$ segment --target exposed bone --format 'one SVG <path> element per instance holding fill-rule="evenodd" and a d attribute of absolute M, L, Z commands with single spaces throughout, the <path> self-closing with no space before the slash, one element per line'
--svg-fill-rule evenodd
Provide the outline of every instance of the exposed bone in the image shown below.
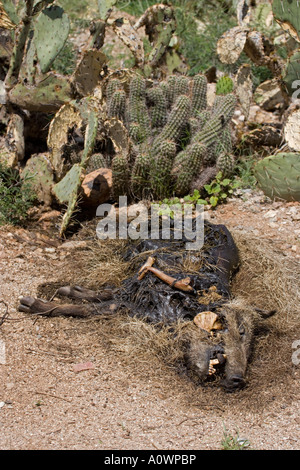
<path fill-rule="evenodd" d="M 156 268 L 155 269 L 151 266 L 145 268 L 145 276 L 146 272 L 150 271 L 157 277 L 161 280 L 166 283 L 170 286 L 176 288 L 185 292 L 194 292 L 194 291 L 193 287 L 189 285 L 191 280 L 188 276 L 187 278 L 180 280 L 178 280 L 164 273 Z"/>
<path fill-rule="evenodd" d="M 146 262 L 141 268 L 139 271 L 139 273 L 138 280 L 142 280 L 146 274 L 147 272 L 147 268 L 152 267 L 155 261 L 156 260 L 152 257 L 148 257 L 147 261 Z"/>
<path fill-rule="evenodd" d="M 219 330 L 223 328 L 223 327 L 217 316 L 214 312 L 209 311 L 205 311 L 198 314 L 193 320 L 196 325 L 200 328 L 210 333 L 213 330 Z"/>

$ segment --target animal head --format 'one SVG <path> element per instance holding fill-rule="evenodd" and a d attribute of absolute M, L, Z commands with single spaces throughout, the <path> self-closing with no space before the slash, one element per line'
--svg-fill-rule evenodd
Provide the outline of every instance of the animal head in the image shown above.
<path fill-rule="evenodd" d="M 193 329 L 193 333 L 190 333 L 187 360 L 188 365 L 201 380 L 205 380 L 211 372 L 211 361 L 215 360 L 224 366 L 224 378 L 221 383 L 225 390 L 231 392 L 243 388 L 246 383 L 246 373 L 249 360 L 252 352 L 257 330 L 262 321 L 275 313 L 275 311 L 265 312 L 250 306 L 242 299 L 238 299 L 226 303 L 219 312 L 219 317 L 222 323 L 223 327 L 214 337 L 213 333 L 205 335 L 202 330 L 200 333 Z"/>

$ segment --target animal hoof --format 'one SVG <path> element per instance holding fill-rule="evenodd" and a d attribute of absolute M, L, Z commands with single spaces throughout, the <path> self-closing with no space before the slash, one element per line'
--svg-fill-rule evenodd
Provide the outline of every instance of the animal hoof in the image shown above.
<path fill-rule="evenodd" d="M 20 300 L 20 304 L 18 310 L 22 312 L 29 313 L 31 312 L 31 308 L 35 302 L 35 299 L 32 297 L 28 296 L 26 297 L 22 297 Z"/>

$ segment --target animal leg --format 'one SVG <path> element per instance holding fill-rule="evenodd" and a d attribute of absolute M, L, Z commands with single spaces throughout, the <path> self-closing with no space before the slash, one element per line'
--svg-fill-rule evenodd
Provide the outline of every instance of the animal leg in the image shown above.
<path fill-rule="evenodd" d="M 56 291 L 56 295 L 65 296 L 74 299 L 78 299 L 85 300 L 89 302 L 97 302 L 105 300 L 111 300 L 113 297 L 113 289 L 104 289 L 99 293 L 95 291 L 79 286 L 65 286 L 60 288 Z"/>
<path fill-rule="evenodd" d="M 53 302 L 48 302 L 41 299 L 36 299 L 30 296 L 21 298 L 19 307 L 19 311 L 46 316 L 62 316 L 85 317 L 95 313 L 95 307 L 92 305 L 80 305 L 64 304 L 60 304 Z"/>

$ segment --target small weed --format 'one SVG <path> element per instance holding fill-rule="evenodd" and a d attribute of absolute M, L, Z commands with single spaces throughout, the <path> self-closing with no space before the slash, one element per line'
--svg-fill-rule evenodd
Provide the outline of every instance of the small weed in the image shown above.
<path fill-rule="evenodd" d="M 58 72 L 64 75 L 71 75 L 73 72 L 75 68 L 76 64 L 77 54 L 73 45 L 71 41 L 67 41 L 64 46 L 63 50 L 61 52 L 56 58 L 53 63 L 52 68 Z"/>
<path fill-rule="evenodd" d="M 201 195 L 199 191 L 198 190 L 194 190 L 193 194 L 184 197 L 184 201 L 188 203 L 195 204 L 203 205 L 207 205 L 208 203 L 205 199 L 201 198 Z"/>
<path fill-rule="evenodd" d="M 224 427 L 223 436 L 221 443 L 222 449 L 225 450 L 243 450 L 250 447 L 250 443 L 247 439 L 241 438 L 240 438 L 238 430 L 235 430 L 235 435 L 233 435 L 227 430 L 225 426 L 222 427 Z"/>
<path fill-rule="evenodd" d="M 177 211 L 183 211 L 183 207 L 180 199 L 176 197 L 174 198 L 169 199 L 165 199 L 163 200 L 158 202 L 158 207 L 153 206 L 157 209 L 159 217 L 160 216 L 167 216 L 171 218 L 172 219 L 174 219 L 175 213 Z"/>
<path fill-rule="evenodd" d="M 257 181 L 253 173 L 253 168 L 254 162 L 257 160 L 253 157 L 249 157 L 249 158 L 244 157 L 243 159 L 238 160 L 235 170 L 236 174 L 239 179 L 241 188 L 249 188 L 254 189 L 257 183 Z"/>

